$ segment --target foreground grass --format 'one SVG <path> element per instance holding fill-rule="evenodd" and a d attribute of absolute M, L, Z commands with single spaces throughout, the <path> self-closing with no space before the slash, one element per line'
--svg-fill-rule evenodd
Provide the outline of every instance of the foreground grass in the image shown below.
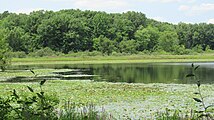
<path fill-rule="evenodd" d="M 206 61 L 214 61 L 214 54 L 199 54 L 197 55 L 139 55 L 121 56 L 94 56 L 66 57 L 50 57 L 32 58 L 13 58 L 12 60 L 12 64 L 15 65 L 21 65 L 40 64 L 92 64 L 111 63 L 139 63 L 158 62 L 194 62 L 201 61 L 199 62 Z"/>
<path fill-rule="evenodd" d="M 135 118 L 143 119 L 148 117 L 155 116 L 155 113 L 165 111 L 166 108 L 173 110 L 180 110 L 186 112 L 192 109 L 197 109 L 196 104 L 193 100 L 194 95 L 193 94 L 197 87 L 194 85 L 189 85 L 167 84 L 138 84 L 116 83 L 99 82 L 85 81 L 47 81 L 43 88 L 46 93 L 50 95 L 56 96 L 60 99 L 60 103 L 59 108 L 67 101 L 75 102 L 78 106 L 86 105 L 92 103 L 101 108 L 104 107 L 106 111 L 110 113 L 118 119 Z M 10 94 L 13 89 L 17 90 L 19 94 L 27 95 L 31 93 L 29 91 L 26 87 L 27 85 L 32 87 L 39 91 L 38 83 L 0 83 L 0 96 L 6 96 Z M 203 91 L 209 99 L 207 99 L 206 103 L 209 104 L 213 102 L 214 94 L 214 85 L 203 85 L 202 87 Z"/>

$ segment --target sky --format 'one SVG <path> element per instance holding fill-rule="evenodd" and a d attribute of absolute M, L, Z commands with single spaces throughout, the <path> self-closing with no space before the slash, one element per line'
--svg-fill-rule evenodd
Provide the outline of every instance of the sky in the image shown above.
<path fill-rule="evenodd" d="M 189 23 L 210 23 L 214 24 L 214 0 L 0 0 L 0 13 L 6 11 L 18 13 L 29 13 L 36 10 L 51 10 L 56 11 L 64 9 L 76 9 L 85 10 L 104 11 L 108 13 L 120 13 L 130 11 L 143 12 L 148 18 L 152 18 L 159 21 L 168 22 L 176 24 L 180 22 Z"/>

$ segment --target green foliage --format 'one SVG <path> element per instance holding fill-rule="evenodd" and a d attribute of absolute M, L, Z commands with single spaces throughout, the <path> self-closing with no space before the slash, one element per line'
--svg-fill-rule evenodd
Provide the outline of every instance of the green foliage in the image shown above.
<path fill-rule="evenodd" d="M 12 111 L 12 105 L 11 107 L 10 102 L 13 101 L 9 98 L 4 98 L 0 97 L 0 119 L 2 119 L 3 120 L 9 118 L 7 117 L 11 117 L 10 116 L 8 113 Z"/>
<path fill-rule="evenodd" d="M 27 56 L 27 54 L 26 53 L 22 51 L 17 51 L 19 52 L 9 52 L 9 56 L 13 58 L 26 58 Z"/>
<path fill-rule="evenodd" d="M 54 51 L 61 53 L 61 52 L 66 54 L 70 52 L 95 51 L 101 52 L 108 55 L 115 51 L 118 52 L 126 52 L 131 48 L 130 54 L 136 53 L 134 49 L 138 52 L 144 50 L 148 50 L 152 52 L 157 52 L 156 50 L 162 49 L 162 50 L 176 54 L 186 54 L 185 50 L 182 47 L 182 52 L 176 51 L 178 45 L 184 46 L 187 49 L 193 49 L 197 52 L 203 52 L 209 44 L 210 50 L 214 49 L 213 39 L 214 41 L 214 25 L 202 23 L 198 24 L 190 24 L 180 23 L 177 25 L 161 22 L 146 18 L 144 13 L 131 11 L 122 14 L 114 13 L 109 14 L 105 12 L 87 11 L 76 10 L 70 9 L 72 10 L 61 10 L 56 12 L 40 10 L 31 12 L 29 15 L 25 14 L 17 14 L 6 11 L 0 15 L 0 34 L 3 32 L 3 37 L 0 35 L 0 38 L 5 40 L 8 45 L 7 48 L 11 48 L 12 52 L 22 51 L 27 54 L 34 51 L 48 47 Z M 134 40 L 135 43 L 129 41 L 131 46 L 132 47 L 122 49 L 122 46 L 126 46 L 128 40 Z M 101 44 L 98 39 L 103 39 L 105 43 Z M 196 48 L 201 45 L 202 49 Z M 106 48 L 109 44 L 110 48 Z"/>
<path fill-rule="evenodd" d="M 163 31 L 165 32 L 161 33 L 160 37 L 158 41 L 159 41 L 159 45 L 158 47 L 163 50 L 167 52 L 172 52 L 176 49 L 175 48 L 178 44 L 178 36 L 176 32 L 167 31 Z"/>
<path fill-rule="evenodd" d="M 1 71 L 5 71 L 6 68 L 10 65 L 10 61 L 11 61 L 10 57 L 7 52 L 1 52 L 0 50 L 0 67 Z"/>
<path fill-rule="evenodd" d="M 104 110 L 103 108 L 102 112 L 98 112 L 93 104 L 91 104 L 87 106 L 81 107 L 83 108 L 78 108 L 76 104 L 74 103 L 68 102 L 67 101 L 63 107 L 63 110 L 58 113 L 60 113 L 59 115 L 59 119 L 62 120 L 107 120 L 105 119 L 113 120 L 113 117 L 108 115 Z"/>
<path fill-rule="evenodd" d="M 25 96 L 19 95 L 19 94 L 15 89 L 12 91 L 12 95 L 5 98 L 0 98 L 0 102 L 1 110 L 0 108 L 1 114 L 1 119 L 40 119 L 44 120 L 49 119 L 57 119 L 56 113 L 54 111 L 54 106 L 58 104 L 59 102 L 59 100 L 55 97 L 47 95 L 45 93 L 42 89 L 42 87 L 46 81 L 47 80 L 44 80 L 40 82 L 40 91 L 36 92 L 34 89 L 28 86 L 27 87 L 30 93 L 32 93 L 27 96 Z"/>
<path fill-rule="evenodd" d="M 124 53 L 128 53 L 133 54 L 137 52 L 136 48 L 136 44 L 135 40 L 128 40 L 126 41 L 121 41 L 119 45 L 120 52 Z"/>
<path fill-rule="evenodd" d="M 38 57 L 51 56 L 58 56 L 56 55 L 60 53 L 57 53 L 51 49 L 47 47 L 45 48 L 43 48 L 30 53 L 29 52 L 29 56 L 34 57 Z"/>
<path fill-rule="evenodd" d="M 110 117 L 104 110 L 102 112 L 98 112 L 93 104 L 86 106 L 81 107 L 78 105 L 74 103 L 66 102 L 64 106 L 61 108 L 56 108 L 56 107 L 59 103 L 59 101 L 56 96 L 48 95 L 44 90 L 43 92 L 43 87 L 47 80 L 43 80 L 39 82 L 40 90 L 32 88 L 33 87 L 27 86 L 26 85 L 26 90 L 27 88 L 29 92 L 28 92 L 27 96 L 22 94 L 14 89 L 11 93 L 11 96 L 8 96 L 0 97 L 0 119 L 3 120 L 19 119 L 26 120 L 32 119 L 35 120 L 58 120 L 56 119 L 63 120 L 100 120 L 113 119 L 111 115 Z"/>
<path fill-rule="evenodd" d="M 97 50 L 101 51 L 104 55 L 105 54 L 109 55 L 114 51 L 115 47 L 114 46 L 114 42 L 107 38 L 103 36 L 98 37 L 100 38 L 95 38 L 94 41 L 95 41 L 94 45 L 94 49 Z"/>
<path fill-rule="evenodd" d="M 210 49 L 210 45 L 207 45 L 205 49 L 205 52 L 209 52 L 207 53 L 212 52 L 211 47 Z"/>
<path fill-rule="evenodd" d="M 157 45 L 159 37 L 159 32 L 157 28 L 155 27 L 148 26 L 147 28 L 141 27 L 140 28 L 140 29 L 136 31 L 135 36 L 137 42 L 137 46 L 139 51 L 146 50 L 151 50 Z"/>
<path fill-rule="evenodd" d="M 185 46 L 183 45 L 176 45 L 173 52 L 175 53 L 173 54 L 180 55 L 184 55 L 192 53 L 191 52 L 191 50 L 185 49 Z"/>
<path fill-rule="evenodd" d="M 203 51 L 203 49 L 201 45 L 197 45 L 193 48 L 193 52 L 194 51 L 198 53 L 202 53 Z"/>
<path fill-rule="evenodd" d="M 165 112 L 164 112 L 159 113 L 158 111 L 155 117 L 156 120 L 198 120 L 196 114 L 191 111 L 190 113 L 186 113 L 186 114 L 180 112 L 182 111 L 176 110 L 171 110 L 167 108 L 166 108 Z"/>
<path fill-rule="evenodd" d="M 6 67 L 10 65 L 10 57 L 8 53 L 9 51 L 8 45 L 5 39 L 5 36 L 6 30 L 3 29 L 2 31 L 0 28 L 0 67 L 1 71 L 5 71 Z"/>
<path fill-rule="evenodd" d="M 208 107 L 205 103 L 205 98 L 202 93 L 201 90 L 201 81 L 199 80 L 197 74 L 196 76 L 196 72 L 200 66 L 201 65 L 199 65 L 195 67 L 195 66 L 192 62 L 191 68 L 192 66 L 192 70 L 191 73 L 187 74 L 186 77 L 192 77 L 197 81 L 196 85 L 197 83 L 197 87 L 198 91 L 194 93 L 197 97 L 194 97 L 193 100 L 198 103 L 200 104 L 200 107 L 201 105 L 203 109 L 201 110 L 196 110 L 196 113 L 198 113 L 198 119 L 205 119 L 210 120 L 208 119 L 213 119 L 213 117 L 209 111 L 208 113 L 208 109 L 211 107 L 213 107 L 213 105 L 208 105 Z"/>

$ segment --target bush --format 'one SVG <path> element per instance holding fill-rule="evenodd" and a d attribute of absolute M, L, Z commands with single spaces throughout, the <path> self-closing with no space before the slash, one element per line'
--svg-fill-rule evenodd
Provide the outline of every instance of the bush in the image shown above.
<path fill-rule="evenodd" d="M 29 56 L 34 57 L 38 57 L 51 56 L 58 56 L 56 55 L 60 53 L 55 54 L 57 53 L 51 49 L 47 47 L 40 49 L 36 51 L 29 53 Z"/>
<path fill-rule="evenodd" d="M 1 52 L 0 50 L 0 67 L 1 71 L 5 71 L 5 69 L 9 66 L 11 61 L 10 56 L 7 52 Z"/>
<path fill-rule="evenodd" d="M 155 55 L 169 55 L 170 53 L 165 51 L 161 49 L 159 49 L 157 50 L 151 54 Z"/>
<path fill-rule="evenodd" d="M 13 52 L 9 53 L 10 55 L 10 57 L 15 58 L 26 58 L 26 56 L 27 56 L 25 52 L 21 51 L 17 51 L 19 52 Z"/>
<path fill-rule="evenodd" d="M 213 51 L 208 44 L 205 49 L 205 52 L 209 53 L 213 52 Z"/>
<path fill-rule="evenodd" d="M 143 51 L 138 53 L 138 54 L 143 55 L 151 55 L 151 51 L 147 50 L 143 50 Z"/>
<path fill-rule="evenodd" d="M 190 54 L 192 52 L 189 50 L 184 48 L 186 47 L 183 45 L 178 45 L 176 46 L 175 47 L 173 53 L 177 55 L 183 55 Z"/>
<path fill-rule="evenodd" d="M 44 80 L 40 82 L 40 89 L 41 90 L 37 91 L 32 88 L 28 86 L 27 87 L 29 91 L 28 95 L 27 96 L 19 94 L 15 89 L 12 91 L 12 95 L 10 96 L 4 97 L 0 97 L 0 120 L 11 120 L 15 119 L 30 120 L 30 119 L 35 120 L 58 120 L 56 119 L 63 120 L 101 120 L 112 119 L 112 116 L 108 116 L 106 112 L 104 110 L 100 112 L 96 110 L 94 105 L 92 104 L 87 106 L 79 107 L 74 103 L 66 102 L 62 109 L 56 109 L 55 106 L 59 105 L 59 101 L 55 96 L 46 94 L 43 90 L 42 87 L 46 81 L 47 80 Z"/>
<path fill-rule="evenodd" d="M 98 51 L 91 51 L 93 52 L 88 52 L 87 55 L 90 56 L 102 56 L 102 53 Z"/>
<path fill-rule="evenodd" d="M 57 119 L 56 113 L 54 111 L 54 106 L 58 104 L 59 102 L 57 98 L 55 97 L 46 95 L 44 91 L 43 92 L 42 87 L 45 82 L 45 80 L 44 80 L 40 82 L 40 86 L 41 90 L 39 92 L 35 92 L 31 87 L 27 86 L 31 94 L 30 94 L 27 96 L 19 95 L 14 88 L 12 95 L 6 98 L 0 98 L 0 119 L 22 119 L 26 120 L 33 119 L 39 119 L 43 120 L 50 119 Z"/>
<path fill-rule="evenodd" d="M 89 51 L 79 52 L 75 52 L 71 51 L 67 54 L 66 55 L 66 56 L 73 57 L 81 57 L 94 56 L 102 56 L 102 53 L 98 51 L 94 51 L 90 52 Z"/>
<path fill-rule="evenodd" d="M 202 53 L 203 51 L 203 49 L 201 45 L 197 45 L 193 48 L 193 52 L 194 51 L 198 53 Z"/>
<path fill-rule="evenodd" d="M 126 41 L 121 41 L 119 45 L 120 52 L 125 53 L 133 54 L 138 52 L 135 50 L 137 49 L 135 40 L 128 40 Z"/>

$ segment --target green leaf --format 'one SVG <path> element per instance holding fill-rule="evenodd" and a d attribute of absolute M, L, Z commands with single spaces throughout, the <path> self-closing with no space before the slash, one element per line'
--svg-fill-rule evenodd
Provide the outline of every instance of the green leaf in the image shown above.
<path fill-rule="evenodd" d="M 53 106 L 47 106 L 49 107 L 44 107 L 43 110 L 46 110 L 51 108 Z"/>
<path fill-rule="evenodd" d="M 198 88 L 199 87 L 200 87 L 201 84 L 199 80 L 197 83 Z"/>
<path fill-rule="evenodd" d="M 187 77 L 191 77 L 196 76 L 192 73 L 191 73 L 187 75 L 185 76 Z"/>
<path fill-rule="evenodd" d="M 211 107 L 214 107 L 214 105 L 210 105 L 205 108 L 206 109 L 207 109 Z"/>
<path fill-rule="evenodd" d="M 31 87 L 27 86 L 27 87 L 31 92 L 35 92 L 34 91 Z"/>
<path fill-rule="evenodd" d="M 34 103 L 29 101 L 28 101 L 24 103 L 27 105 L 32 104 Z"/>
<path fill-rule="evenodd" d="M 41 95 L 44 95 L 44 92 L 40 92 Z"/>
<path fill-rule="evenodd" d="M 198 69 L 200 65 L 199 65 L 195 67 L 194 70 L 197 70 Z"/>
<path fill-rule="evenodd" d="M 41 94 L 37 93 L 36 93 L 39 98 L 43 99 L 43 96 Z"/>
<path fill-rule="evenodd" d="M 38 97 L 34 96 L 30 99 L 34 102 L 37 102 L 36 99 Z"/>
<path fill-rule="evenodd" d="M 45 80 L 44 80 L 40 82 L 40 85 L 42 85 L 47 81 Z"/>
<path fill-rule="evenodd" d="M 205 114 L 201 114 L 201 115 L 197 117 L 200 118 L 207 117 L 209 115 Z"/>
<path fill-rule="evenodd" d="M 196 113 L 203 113 L 205 111 L 193 111 Z"/>
<path fill-rule="evenodd" d="M 13 96 L 17 98 L 18 98 L 20 97 L 16 94 L 16 90 L 14 88 L 13 92 Z"/>
<path fill-rule="evenodd" d="M 23 102 L 22 100 L 18 100 L 17 103 L 19 104 Z"/>
<path fill-rule="evenodd" d="M 192 98 L 197 102 L 203 102 L 201 100 L 197 98 Z"/>

